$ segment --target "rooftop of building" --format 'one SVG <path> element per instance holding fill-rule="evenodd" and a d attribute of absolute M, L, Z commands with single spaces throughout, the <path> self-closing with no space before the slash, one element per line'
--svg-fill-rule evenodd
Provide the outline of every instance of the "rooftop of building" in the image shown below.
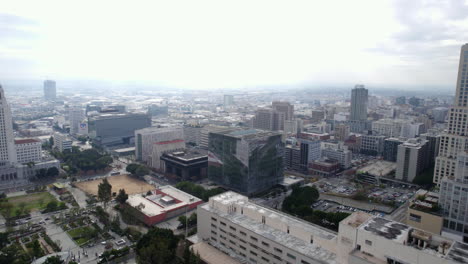
<path fill-rule="evenodd" d="M 292 235 L 272 227 L 249 217 L 244 214 L 238 213 L 226 213 L 216 208 L 216 205 L 210 206 L 216 202 L 226 205 L 237 204 L 266 216 L 269 218 L 273 218 L 278 220 L 289 226 L 298 226 L 303 230 L 310 233 L 315 237 L 319 237 L 325 240 L 335 240 L 338 235 L 334 232 L 281 212 L 252 203 L 248 198 L 242 195 L 229 191 L 211 198 L 209 203 L 202 205 L 203 209 L 210 211 L 216 214 L 265 238 L 292 249 L 302 254 L 327 263 L 337 263 L 336 254 L 316 245 L 298 238 Z"/>
<path fill-rule="evenodd" d="M 149 134 L 156 133 L 161 132 L 159 133 L 166 132 L 170 132 L 175 130 L 182 129 L 179 127 L 149 127 L 141 129 L 135 131 L 136 133 L 141 134 Z"/>
<path fill-rule="evenodd" d="M 370 218 L 359 228 L 361 229 L 374 234 L 375 235 L 384 237 L 390 240 L 393 240 L 399 243 L 403 244 L 408 236 L 408 234 L 411 229 L 410 227 L 404 224 L 386 219 L 381 217 L 373 217 L 375 218 Z"/>
<path fill-rule="evenodd" d="M 38 139 L 31 138 L 27 138 L 25 139 L 16 139 L 14 140 L 15 144 L 19 145 L 20 144 L 38 143 L 42 142 Z"/>
<path fill-rule="evenodd" d="M 169 156 L 169 157 L 187 162 L 192 160 L 196 160 L 202 158 L 207 158 L 207 154 L 205 151 L 188 149 L 183 149 L 185 150 L 179 150 L 177 151 L 164 153 L 165 156 Z"/>
<path fill-rule="evenodd" d="M 123 113 L 112 113 L 100 114 L 95 116 L 89 117 L 90 119 L 95 120 L 101 120 L 117 118 L 132 117 L 141 116 L 145 116 L 150 117 L 145 113 L 138 113 L 130 112 L 127 112 Z"/>
<path fill-rule="evenodd" d="M 260 137 L 271 136 L 276 136 L 281 134 L 272 131 L 268 131 L 256 129 L 251 129 L 233 128 L 229 128 L 224 130 L 213 132 L 216 134 L 220 134 L 240 139 L 252 139 Z"/>
<path fill-rule="evenodd" d="M 409 148 L 420 148 L 428 141 L 418 138 L 411 138 L 404 142 L 402 145 Z"/>
<path fill-rule="evenodd" d="M 396 170 L 397 166 L 398 165 L 394 162 L 380 160 L 376 160 L 375 162 L 369 163 L 365 166 L 359 169 L 358 168 L 358 173 L 366 173 L 370 175 L 379 177 L 388 175 L 392 172 Z"/>
<path fill-rule="evenodd" d="M 128 197 L 127 203 L 131 206 L 137 209 L 145 215 L 150 217 L 154 216 L 185 206 L 202 201 L 198 198 L 175 188 L 169 185 L 166 186 L 163 186 L 158 189 L 153 190 L 151 195 L 139 194 L 132 195 Z M 139 206 L 142 204 L 144 206 Z"/>

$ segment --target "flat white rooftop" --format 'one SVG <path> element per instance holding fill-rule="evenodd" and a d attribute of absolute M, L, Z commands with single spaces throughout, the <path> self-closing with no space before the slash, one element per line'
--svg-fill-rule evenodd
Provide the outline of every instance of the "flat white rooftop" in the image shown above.
<path fill-rule="evenodd" d="M 201 201 L 200 199 L 196 197 L 184 192 L 177 189 L 171 186 L 167 185 L 168 186 L 163 186 L 158 189 L 153 190 L 151 195 L 146 196 L 146 194 L 137 194 L 129 196 L 127 203 L 131 206 L 137 208 L 144 214 L 150 217 L 158 215 L 174 209 L 192 204 Z"/>

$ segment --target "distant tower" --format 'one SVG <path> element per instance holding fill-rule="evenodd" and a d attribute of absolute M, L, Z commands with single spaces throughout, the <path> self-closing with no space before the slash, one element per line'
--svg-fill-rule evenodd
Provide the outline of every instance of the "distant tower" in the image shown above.
<path fill-rule="evenodd" d="M 224 110 L 228 109 L 229 108 L 233 105 L 234 105 L 234 96 L 232 95 L 224 95 L 224 100 L 223 104 Z"/>
<path fill-rule="evenodd" d="M 43 85 L 44 91 L 44 99 L 50 101 L 56 100 L 56 82 L 52 80 L 45 80 Z"/>
<path fill-rule="evenodd" d="M 352 89 L 351 100 L 351 109 L 350 120 L 357 121 L 366 121 L 367 119 L 368 94 L 368 90 L 366 89 L 365 89 L 364 85 L 356 85 L 354 89 Z"/>
<path fill-rule="evenodd" d="M 16 163 L 17 160 L 15 147 L 14 142 L 13 126 L 12 122 L 12 118 L 9 106 L 6 100 L 3 88 L 2 88 L 0 84 L 0 166 L 3 166 L 9 163 Z"/>

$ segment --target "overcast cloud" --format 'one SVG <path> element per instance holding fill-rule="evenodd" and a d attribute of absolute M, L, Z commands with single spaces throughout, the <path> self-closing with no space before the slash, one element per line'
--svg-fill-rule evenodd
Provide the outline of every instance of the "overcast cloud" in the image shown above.
<path fill-rule="evenodd" d="M 28 1 L 15 0 L 1 2 L 0 17 L 0 79 L 59 79 L 136 80 L 177 87 L 194 88 L 230 88 L 261 85 L 322 84 L 362 83 L 389 87 L 393 85 L 410 85 L 415 86 L 436 85 L 454 87 L 460 46 L 468 41 L 468 2 L 463 0 L 456 0 L 338 1 L 224 1 L 220 0 L 206 1 Z"/>

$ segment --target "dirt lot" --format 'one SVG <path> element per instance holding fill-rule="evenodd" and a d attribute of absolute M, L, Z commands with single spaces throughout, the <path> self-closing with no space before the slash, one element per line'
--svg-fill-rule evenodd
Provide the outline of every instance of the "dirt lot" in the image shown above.
<path fill-rule="evenodd" d="M 107 177 L 108 181 L 112 186 L 112 192 L 117 192 L 121 189 L 125 189 L 127 194 L 131 194 L 142 193 L 155 189 L 155 187 L 147 183 L 137 179 L 131 177 L 127 175 L 119 175 Z M 78 188 L 89 194 L 97 195 L 98 191 L 98 186 L 102 181 L 100 178 L 99 180 L 87 181 L 76 183 L 75 184 Z"/>

